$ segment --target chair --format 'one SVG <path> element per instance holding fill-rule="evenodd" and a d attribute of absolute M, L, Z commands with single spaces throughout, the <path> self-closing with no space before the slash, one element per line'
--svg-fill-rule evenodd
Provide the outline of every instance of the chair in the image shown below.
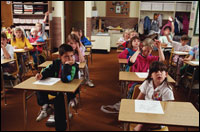
<path fill-rule="evenodd" d="M 174 53 L 174 48 L 172 48 L 169 60 L 168 70 L 169 74 L 175 78 L 176 78 L 176 71 L 177 69 L 176 70 L 177 64 L 178 63 L 173 62 L 173 56 L 174 58 L 173 51 Z"/>
<path fill-rule="evenodd" d="M 17 59 L 17 57 L 16 53 L 14 53 L 14 59 L 16 59 L 15 61 L 16 65 L 16 71 L 14 72 L 10 75 L 8 75 L 4 76 L 4 80 L 5 82 L 9 82 L 11 86 L 12 89 L 16 83 L 16 82 L 19 83 L 20 82 L 19 71 L 19 67 Z M 6 90 L 4 90 L 4 97 L 5 105 L 7 105 L 6 94 Z M 15 81 L 14 85 L 13 82 L 13 81 Z M 5 85 L 4 88 L 6 88 Z"/>
<path fill-rule="evenodd" d="M 140 84 L 139 84 L 137 85 L 136 85 L 133 92 L 132 99 L 136 99 L 140 92 L 139 88 L 140 86 Z M 137 124 L 133 123 L 130 123 L 129 128 L 130 131 L 133 131 Z M 152 130 L 155 131 L 169 131 L 168 127 L 166 126 L 163 127 L 163 128 L 156 130 Z"/>

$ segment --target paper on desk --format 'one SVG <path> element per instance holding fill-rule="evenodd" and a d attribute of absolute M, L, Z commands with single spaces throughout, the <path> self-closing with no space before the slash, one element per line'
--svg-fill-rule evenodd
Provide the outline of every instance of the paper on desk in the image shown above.
<path fill-rule="evenodd" d="M 191 63 L 195 65 L 199 65 L 199 61 L 191 61 Z"/>
<path fill-rule="evenodd" d="M 156 101 L 144 100 L 135 100 L 135 112 L 141 113 L 145 113 L 160 114 L 164 114 L 162 107 L 160 103 L 160 101 Z"/>
<path fill-rule="evenodd" d="M 138 77 L 141 78 L 147 78 L 148 74 L 148 72 L 135 72 Z"/>
<path fill-rule="evenodd" d="M 20 51 L 24 51 L 24 49 L 14 49 L 14 52 Z"/>
<path fill-rule="evenodd" d="M 181 54 L 188 55 L 190 53 L 186 52 L 178 51 L 174 51 L 175 54 Z"/>
<path fill-rule="evenodd" d="M 46 85 L 53 85 L 59 81 L 60 81 L 60 78 L 48 78 L 44 80 L 39 80 L 33 83 L 33 84 Z"/>

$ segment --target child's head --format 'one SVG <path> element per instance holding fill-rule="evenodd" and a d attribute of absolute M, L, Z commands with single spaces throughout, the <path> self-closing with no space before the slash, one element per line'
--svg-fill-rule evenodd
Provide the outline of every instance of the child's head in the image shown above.
<path fill-rule="evenodd" d="M 1 32 L 1 45 L 6 46 L 7 44 L 7 36 L 5 32 Z"/>
<path fill-rule="evenodd" d="M 79 45 L 80 47 L 80 41 L 77 35 L 73 34 L 69 34 L 67 38 L 67 44 L 68 44 L 74 49 L 72 50 L 76 50 Z"/>
<path fill-rule="evenodd" d="M 59 48 L 58 51 L 59 49 L 59 54 L 62 64 L 65 64 L 65 62 L 72 61 L 73 59 L 74 52 L 72 47 L 71 46 L 66 44 L 62 44 Z"/>
<path fill-rule="evenodd" d="M 123 34 L 124 39 L 127 40 L 130 38 L 130 31 L 127 29 L 126 29 Z"/>
<path fill-rule="evenodd" d="M 16 38 L 22 38 L 22 41 L 24 41 L 25 36 L 22 29 L 18 27 L 14 29 L 13 37 L 13 41 L 16 41 Z"/>
<path fill-rule="evenodd" d="M 73 27 L 71 33 L 72 34 L 78 35 L 77 36 L 80 40 L 81 36 L 80 33 L 80 29 L 78 28 Z"/>
<path fill-rule="evenodd" d="M 135 37 L 132 37 L 128 45 L 128 48 L 133 49 L 137 49 L 139 47 L 140 43 L 140 38 L 137 36 L 133 36 Z"/>
<path fill-rule="evenodd" d="M 135 36 L 139 37 L 139 34 L 135 31 L 134 30 L 130 32 L 130 39 Z"/>
<path fill-rule="evenodd" d="M 40 32 L 42 29 L 42 24 L 38 22 L 35 24 L 35 28 L 36 27 L 38 32 Z"/>
<path fill-rule="evenodd" d="M 154 42 L 153 39 L 149 38 L 146 38 L 142 43 L 142 55 L 145 57 L 149 56 L 151 53 L 153 49 Z"/>
<path fill-rule="evenodd" d="M 31 36 L 32 34 L 35 38 L 37 36 L 38 32 L 37 28 L 35 27 L 34 26 L 31 30 Z"/>
<path fill-rule="evenodd" d="M 181 41 L 182 46 L 185 46 L 189 41 L 189 39 L 188 35 L 183 35 L 181 38 L 180 43 Z"/>
<path fill-rule="evenodd" d="M 149 71 L 149 73 L 147 79 L 150 83 L 150 80 L 153 80 L 154 84 L 160 85 L 165 79 L 167 82 L 167 77 L 168 73 L 167 70 L 167 66 L 163 63 L 158 61 L 154 61 L 150 66 Z"/>
<path fill-rule="evenodd" d="M 164 35 L 169 35 L 171 31 L 171 27 L 170 26 L 166 26 L 164 29 Z"/>

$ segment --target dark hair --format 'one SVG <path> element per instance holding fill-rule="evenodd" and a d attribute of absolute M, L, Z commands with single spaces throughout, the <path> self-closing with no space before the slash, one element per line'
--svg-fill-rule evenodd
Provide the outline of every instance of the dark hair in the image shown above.
<path fill-rule="evenodd" d="M 182 41 L 189 41 L 189 39 L 188 35 L 183 35 L 181 38 Z"/>
<path fill-rule="evenodd" d="M 1 37 L 5 39 L 7 39 L 7 36 L 5 32 L 1 32 Z"/>
<path fill-rule="evenodd" d="M 128 44 L 128 48 L 131 49 L 133 49 L 132 42 L 137 39 L 139 40 L 141 39 L 137 36 L 135 36 L 131 38 Z"/>
<path fill-rule="evenodd" d="M 168 72 L 167 66 L 163 63 L 159 61 L 155 61 L 152 63 L 151 64 L 149 69 L 149 73 L 147 78 L 145 79 L 148 80 L 149 84 L 152 79 L 151 76 L 153 72 L 163 71 Z M 169 87 L 169 85 L 167 79 L 167 78 L 163 81 L 166 81 Z"/>
<path fill-rule="evenodd" d="M 166 26 L 164 29 L 164 30 L 169 29 L 171 33 L 171 27 L 170 26 Z"/>
<path fill-rule="evenodd" d="M 73 48 L 71 46 L 64 43 L 65 44 L 60 45 L 59 50 L 58 48 L 59 54 L 61 57 L 64 53 L 69 52 L 73 52 Z"/>

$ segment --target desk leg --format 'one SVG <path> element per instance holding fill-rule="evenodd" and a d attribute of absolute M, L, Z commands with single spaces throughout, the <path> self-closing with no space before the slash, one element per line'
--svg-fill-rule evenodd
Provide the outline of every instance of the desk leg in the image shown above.
<path fill-rule="evenodd" d="M 91 65 L 92 63 L 92 48 L 90 48 L 91 60 Z"/>
<path fill-rule="evenodd" d="M 191 94 L 192 88 L 194 81 L 195 73 L 197 68 L 195 66 L 194 69 L 192 76 L 192 80 L 191 83 L 189 87 L 188 100 L 189 101 L 190 100 L 190 96 Z"/>
<path fill-rule="evenodd" d="M 27 120 L 27 104 L 26 95 L 27 91 L 25 89 L 23 92 L 23 101 L 24 115 L 24 130 L 26 130 Z"/>
<path fill-rule="evenodd" d="M 37 46 L 36 45 L 36 50 L 37 62 L 37 67 L 39 65 L 39 61 L 38 50 Z"/>
<path fill-rule="evenodd" d="M 66 104 L 65 108 L 66 106 L 66 111 L 67 125 L 67 130 L 70 131 L 70 126 L 69 115 L 68 104 L 67 93 L 66 92 L 64 97 L 65 97 Z"/>
<path fill-rule="evenodd" d="M 4 103 L 5 107 L 7 105 L 6 94 L 5 87 L 4 86 L 4 82 L 3 73 L 3 69 L 1 65 L 1 90 L 3 91 Z"/>
<path fill-rule="evenodd" d="M 21 81 L 24 75 L 25 77 L 25 63 L 23 58 L 23 54 L 21 54 L 21 58 L 22 66 L 22 70 Z"/>
<path fill-rule="evenodd" d="M 127 123 L 124 123 L 124 131 L 129 131 L 129 125 L 131 124 Z"/>

